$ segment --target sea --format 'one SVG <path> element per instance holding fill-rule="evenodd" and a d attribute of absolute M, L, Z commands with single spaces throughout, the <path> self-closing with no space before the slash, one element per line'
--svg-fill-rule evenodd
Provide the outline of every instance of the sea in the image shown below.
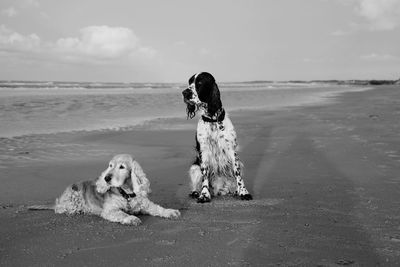
<path fill-rule="evenodd" d="M 28 135 L 47 134 L 63 132 L 129 128 L 151 120 L 176 117 L 183 118 L 186 114 L 181 92 L 186 88 L 186 84 L 176 83 L 125 83 L 69 82 L 0 81 L 0 138 L 9 138 Z M 276 109 L 313 104 L 328 100 L 330 96 L 343 92 L 360 90 L 360 87 L 319 83 L 267 82 L 251 82 L 220 83 L 219 87 L 224 107 L 228 112 L 244 109 Z"/>
<path fill-rule="evenodd" d="M 43 161 L 57 159 L 76 158 L 84 156 L 105 155 L 119 151 L 102 150 L 88 142 L 74 142 L 71 136 L 75 138 L 77 132 L 121 131 L 138 128 L 142 129 L 148 125 L 159 125 L 158 129 L 178 127 L 179 124 L 161 123 L 176 118 L 186 119 L 186 106 L 183 101 L 181 92 L 188 86 L 183 83 L 116 83 L 82 82 L 4 81 L 0 81 L 0 169 L 36 161 Z M 224 108 L 231 115 L 242 110 L 279 110 L 308 105 L 322 104 L 334 100 L 334 96 L 341 93 L 368 89 L 367 87 L 321 83 L 255 81 L 255 82 L 218 83 Z"/>

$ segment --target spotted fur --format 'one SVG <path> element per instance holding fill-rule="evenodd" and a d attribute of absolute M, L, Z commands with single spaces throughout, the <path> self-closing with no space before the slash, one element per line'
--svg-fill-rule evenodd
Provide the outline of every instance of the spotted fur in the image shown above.
<path fill-rule="evenodd" d="M 210 73 L 202 72 L 192 76 L 189 80 L 189 87 L 182 92 L 184 101 L 187 105 L 188 117 L 193 118 L 197 110 L 200 113 L 201 117 L 197 125 L 196 138 L 196 147 L 197 155 L 195 161 L 189 170 L 189 174 L 191 181 L 191 196 L 195 198 L 201 203 L 211 201 L 212 195 L 238 194 L 242 200 L 250 200 L 252 197 L 246 188 L 242 177 L 243 171 L 243 165 L 239 158 L 237 153 L 238 147 L 236 133 L 233 125 L 228 115 L 222 107 L 219 90 L 214 78 Z"/>

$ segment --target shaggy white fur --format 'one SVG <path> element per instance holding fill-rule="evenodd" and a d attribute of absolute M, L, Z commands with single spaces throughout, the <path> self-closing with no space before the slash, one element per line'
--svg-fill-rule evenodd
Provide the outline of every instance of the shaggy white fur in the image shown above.
<path fill-rule="evenodd" d="M 150 183 L 141 167 L 130 155 L 125 154 L 115 155 L 110 162 L 108 167 L 99 177 L 96 181 L 85 181 L 68 186 L 61 196 L 55 200 L 55 204 L 50 206 L 42 205 L 30 206 L 29 209 L 53 209 L 57 213 L 76 214 L 81 213 L 98 215 L 107 220 L 124 224 L 137 225 L 141 223 L 140 219 L 133 214 L 141 213 L 168 218 L 176 218 L 180 216 L 180 211 L 173 209 L 167 209 L 160 206 L 149 200 L 148 195 L 150 192 Z"/>

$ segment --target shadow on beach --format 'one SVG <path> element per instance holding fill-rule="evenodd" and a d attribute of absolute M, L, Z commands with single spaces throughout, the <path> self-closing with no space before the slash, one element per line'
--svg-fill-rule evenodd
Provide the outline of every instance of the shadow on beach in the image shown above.
<path fill-rule="evenodd" d="M 351 178 L 342 173 L 324 154 L 311 139 L 310 133 L 295 133 L 291 136 L 278 135 L 274 137 L 269 134 L 269 141 L 265 140 L 267 131 L 263 128 L 253 142 L 244 149 L 244 153 L 249 153 L 260 156 L 252 158 L 255 179 L 253 182 L 257 200 L 265 199 L 270 201 L 276 199 L 277 205 L 266 207 L 253 207 L 253 218 L 261 221 L 254 229 L 250 230 L 248 244 L 244 250 L 243 263 L 257 266 L 264 265 L 279 266 L 309 265 L 328 266 L 347 264 L 372 265 L 379 263 L 379 258 L 374 249 L 374 245 L 369 236 L 364 230 L 362 225 L 354 215 L 354 209 L 359 200 L 353 193 L 355 189 Z"/>

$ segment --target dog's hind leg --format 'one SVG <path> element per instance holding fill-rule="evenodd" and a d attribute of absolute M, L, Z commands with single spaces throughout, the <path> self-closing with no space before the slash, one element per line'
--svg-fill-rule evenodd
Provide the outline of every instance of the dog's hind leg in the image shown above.
<path fill-rule="evenodd" d="M 211 198 L 211 195 L 209 191 L 209 187 L 208 170 L 205 166 L 200 167 L 199 165 L 195 164 L 193 164 L 190 169 L 189 171 L 189 175 L 191 180 L 191 187 L 192 193 L 191 191 L 190 195 L 192 198 L 196 198 L 199 203 L 210 202 Z"/>
<path fill-rule="evenodd" d="M 242 165 L 236 152 L 234 152 L 234 167 L 233 165 L 234 171 L 234 175 L 236 179 L 237 187 L 237 193 L 242 200 L 250 200 L 252 199 L 252 195 L 250 194 L 246 188 L 243 180 L 241 176 L 242 174 L 241 169 Z"/>

